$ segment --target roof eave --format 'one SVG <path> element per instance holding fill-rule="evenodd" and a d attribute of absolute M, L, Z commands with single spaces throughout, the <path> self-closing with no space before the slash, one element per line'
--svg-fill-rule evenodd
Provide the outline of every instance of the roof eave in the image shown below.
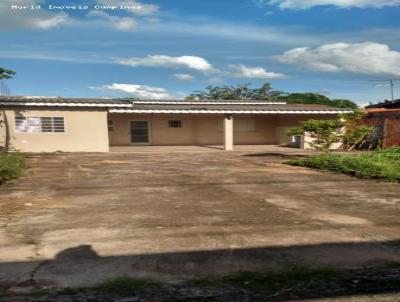
<path fill-rule="evenodd" d="M 82 108 L 80 107 L 107 108 L 117 108 L 115 107 L 124 108 L 131 108 L 133 104 L 115 104 L 111 103 L 107 104 L 106 103 L 102 104 L 98 103 L 58 103 L 38 102 L 0 102 L 0 106 L 8 106 L 37 107 L 77 107 Z"/>
<path fill-rule="evenodd" d="M 112 108 L 108 110 L 111 113 L 123 113 L 160 114 L 336 114 L 351 113 L 355 111 L 351 110 L 168 110 L 146 109 L 124 109 Z"/>

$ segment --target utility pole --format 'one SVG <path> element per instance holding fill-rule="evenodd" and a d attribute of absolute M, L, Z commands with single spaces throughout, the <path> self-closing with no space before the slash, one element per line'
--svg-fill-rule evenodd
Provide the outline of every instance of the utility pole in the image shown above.
<path fill-rule="evenodd" d="M 11 95 L 11 90 L 7 84 L 5 84 L 1 79 L 0 84 L 0 95 Z"/>
<path fill-rule="evenodd" d="M 394 89 L 395 83 L 396 81 L 400 81 L 400 79 L 389 79 L 385 80 L 369 80 L 372 82 L 385 82 L 389 83 L 390 90 L 391 96 L 391 101 L 394 101 Z"/>

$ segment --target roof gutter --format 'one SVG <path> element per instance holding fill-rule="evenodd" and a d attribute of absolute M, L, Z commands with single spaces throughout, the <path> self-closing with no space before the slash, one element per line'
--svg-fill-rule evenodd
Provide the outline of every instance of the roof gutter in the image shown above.
<path fill-rule="evenodd" d="M 56 103 L 36 102 L 0 102 L 0 106 L 27 106 L 44 107 L 42 106 L 49 107 L 98 107 L 105 108 L 116 107 L 131 108 L 133 104 L 118 104 L 106 103 L 102 104 L 96 103 Z"/>
<path fill-rule="evenodd" d="M 333 114 L 352 113 L 352 110 L 168 110 L 146 109 L 118 109 L 113 108 L 109 109 L 109 113 L 131 113 L 166 114 Z"/>

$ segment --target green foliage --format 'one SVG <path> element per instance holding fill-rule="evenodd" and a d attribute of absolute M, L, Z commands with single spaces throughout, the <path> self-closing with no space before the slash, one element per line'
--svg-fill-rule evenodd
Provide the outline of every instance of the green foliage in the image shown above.
<path fill-rule="evenodd" d="M 286 134 L 290 136 L 295 135 L 303 135 L 306 131 L 314 141 L 309 142 L 310 146 L 315 149 L 321 151 L 328 152 L 333 144 L 340 141 L 340 128 L 344 125 L 339 119 L 335 120 L 317 120 L 311 119 L 304 122 L 301 129 L 297 128 L 291 128 L 286 131 Z"/>
<path fill-rule="evenodd" d="M 355 148 L 362 149 L 364 145 L 367 141 L 370 136 L 373 132 L 373 128 L 362 123 L 366 115 L 364 111 L 357 110 L 352 113 L 344 114 L 340 117 L 344 122 L 345 132 L 341 134 L 341 139 L 343 143 L 343 148 L 350 151 Z"/>
<path fill-rule="evenodd" d="M 17 153 L 0 153 L 0 184 L 10 180 L 15 179 L 19 177 L 23 171 L 25 167 L 25 165 L 24 161 L 25 157 L 23 154 Z"/>
<path fill-rule="evenodd" d="M 317 104 L 326 105 L 331 107 L 344 108 L 356 109 L 358 108 L 357 104 L 349 100 L 337 99 L 332 100 L 327 97 L 323 95 L 312 93 L 294 93 L 286 95 L 277 97 L 279 101 L 283 101 L 289 104 Z"/>
<path fill-rule="evenodd" d="M 13 78 L 13 77 L 16 73 L 15 71 L 7 69 L 0 67 L 0 80 L 3 79 L 9 79 Z"/>
<path fill-rule="evenodd" d="M 127 277 L 119 277 L 114 279 L 106 281 L 97 287 L 99 290 L 110 293 L 126 295 L 133 294 L 136 292 L 144 291 L 144 290 L 157 287 L 158 285 L 156 282 L 148 279 L 144 279 Z"/>
<path fill-rule="evenodd" d="M 309 158 L 297 159 L 288 161 L 287 164 L 297 166 L 301 166 L 313 168 L 321 170 L 326 170 L 358 177 L 372 179 L 387 181 L 400 182 L 400 148 L 392 148 L 390 149 L 382 150 L 350 155 L 326 154 L 313 156 Z"/>
<path fill-rule="evenodd" d="M 286 94 L 281 91 L 274 90 L 270 83 L 265 83 L 258 88 L 250 88 L 251 84 L 245 84 L 234 86 L 210 86 L 206 87 L 205 91 L 196 91 L 185 98 L 188 99 L 204 99 L 227 100 L 265 100 L 285 102 L 289 104 L 320 104 L 340 108 L 349 108 L 354 109 L 358 108 L 357 104 L 349 100 L 338 99 L 332 100 L 323 95 L 312 93 L 298 93 Z"/>
<path fill-rule="evenodd" d="M 289 136 L 299 136 L 304 135 L 304 130 L 301 128 L 290 128 L 286 130 L 286 135 Z"/>
<path fill-rule="evenodd" d="M 312 269 L 300 266 L 294 266 L 286 270 L 278 272 L 268 272 L 264 273 L 250 272 L 241 272 L 223 278 L 222 281 L 231 285 L 248 289 L 262 291 L 278 291 L 283 288 L 290 288 L 298 290 L 301 289 L 308 289 L 314 286 L 318 283 L 322 283 L 334 278 L 337 274 L 336 271 L 329 269 Z"/>
<path fill-rule="evenodd" d="M 357 148 L 362 149 L 364 145 L 373 131 L 372 127 L 363 124 L 363 119 L 366 113 L 356 109 L 353 113 L 344 114 L 333 120 L 309 120 L 304 122 L 302 128 L 291 128 L 286 131 L 287 136 L 303 135 L 306 131 L 314 140 L 308 143 L 317 150 L 326 152 L 330 150 L 331 146 L 335 143 L 339 142 L 343 142 L 343 149 L 350 151 L 357 147 Z"/>
<path fill-rule="evenodd" d="M 234 86 L 224 86 L 220 87 L 216 86 L 210 86 L 206 87 L 206 91 L 196 91 L 185 98 L 188 99 L 205 99 L 228 100 L 269 100 L 275 98 L 281 94 L 281 92 L 273 90 L 269 83 L 265 83 L 259 88 L 254 89 L 250 88 L 250 84 L 245 84 Z"/>

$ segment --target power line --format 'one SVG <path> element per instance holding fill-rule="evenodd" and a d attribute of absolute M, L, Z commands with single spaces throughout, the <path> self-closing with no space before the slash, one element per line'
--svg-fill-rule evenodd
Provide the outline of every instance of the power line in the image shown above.
<path fill-rule="evenodd" d="M 385 80 L 369 80 L 372 82 L 388 82 L 389 84 L 391 95 L 391 101 L 394 101 L 394 90 L 395 82 L 400 81 L 400 79 L 389 79 Z"/>

